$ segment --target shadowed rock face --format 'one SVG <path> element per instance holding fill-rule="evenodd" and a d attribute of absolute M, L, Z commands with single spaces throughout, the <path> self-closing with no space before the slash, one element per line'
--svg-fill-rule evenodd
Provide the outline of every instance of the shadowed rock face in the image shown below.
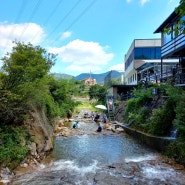
<path fill-rule="evenodd" d="M 25 124 L 28 129 L 29 127 L 29 132 L 30 136 L 34 138 L 34 143 L 31 143 L 30 146 L 30 153 L 34 156 L 39 155 L 42 157 L 40 158 L 44 157 L 40 155 L 46 155 L 44 153 L 49 151 L 54 148 L 53 147 L 52 143 L 53 137 L 53 127 L 49 122 L 45 115 L 44 111 L 42 110 L 36 110 L 36 109 L 28 114 L 30 114 L 29 120 L 28 118 Z"/>

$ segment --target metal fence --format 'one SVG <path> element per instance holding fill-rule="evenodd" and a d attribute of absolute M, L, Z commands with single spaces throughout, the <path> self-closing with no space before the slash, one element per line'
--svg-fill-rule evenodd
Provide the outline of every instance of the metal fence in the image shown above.
<path fill-rule="evenodd" d="M 185 68 L 172 68 L 174 69 L 165 72 L 161 74 L 162 73 L 158 74 L 154 74 L 150 75 L 150 74 L 146 76 L 140 80 L 141 82 L 146 81 L 144 82 L 160 83 L 167 82 L 165 81 L 171 80 L 173 83 L 173 85 L 181 85 L 182 87 L 183 83 L 185 86 Z"/>

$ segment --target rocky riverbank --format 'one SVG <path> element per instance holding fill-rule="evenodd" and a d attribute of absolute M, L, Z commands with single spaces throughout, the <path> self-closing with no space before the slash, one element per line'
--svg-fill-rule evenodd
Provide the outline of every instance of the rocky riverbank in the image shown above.
<path fill-rule="evenodd" d="M 10 181 L 15 175 L 27 172 L 31 170 L 37 169 L 40 164 L 44 161 L 46 157 L 48 152 L 38 152 L 37 143 L 33 142 L 32 142 L 29 147 L 30 147 L 30 154 L 28 158 L 24 159 L 18 167 L 12 172 L 6 167 L 6 166 L 1 169 L 0 176 L 0 185 L 2 184 L 4 185 L 8 185 Z M 94 130 L 88 128 L 84 129 L 81 128 L 75 129 L 72 128 L 71 125 L 74 120 L 75 119 L 59 119 L 57 123 L 55 124 L 54 129 L 53 137 L 63 136 L 65 137 L 69 137 L 75 135 L 94 134 L 100 134 L 95 131 L 97 127 L 94 127 Z M 115 129 L 115 125 L 109 122 L 110 123 L 105 124 L 101 124 L 104 128 L 101 134 L 118 134 L 124 130 L 120 128 Z M 80 122 L 82 122 L 88 125 L 92 123 L 92 120 L 88 118 L 83 118 L 85 119 L 80 119 Z M 41 146 L 41 145 L 42 144 L 38 145 Z M 46 146 L 48 145 L 43 145 Z M 44 150 L 47 151 L 49 150 Z"/>

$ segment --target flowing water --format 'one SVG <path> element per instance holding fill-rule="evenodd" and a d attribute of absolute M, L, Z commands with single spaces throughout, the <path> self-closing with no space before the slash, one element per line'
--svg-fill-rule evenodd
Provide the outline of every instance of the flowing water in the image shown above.
<path fill-rule="evenodd" d="M 129 185 L 135 184 L 141 185 L 145 184 L 154 185 L 162 184 L 167 185 L 181 185 L 185 184 L 184 173 L 164 163 L 157 153 L 139 144 L 124 133 L 120 134 L 113 134 L 104 130 L 101 134 L 93 134 L 93 132 L 97 127 L 96 123 L 89 122 L 91 123 L 80 122 L 76 134 L 70 137 L 57 137 L 55 140 L 53 153 L 51 155 L 53 160 L 48 163 L 40 165 L 37 170 L 29 171 L 16 177 L 11 184 L 16 185 L 96 185 Z"/>

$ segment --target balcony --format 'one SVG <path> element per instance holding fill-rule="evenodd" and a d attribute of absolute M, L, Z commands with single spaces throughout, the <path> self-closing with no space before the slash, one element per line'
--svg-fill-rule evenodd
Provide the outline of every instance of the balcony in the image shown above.
<path fill-rule="evenodd" d="M 166 58 L 179 57 L 184 56 L 185 50 L 185 35 L 183 34 L 181 34 L 179 35 L 172 40 L 166 44 L 162 46 L 161 51 L 161 56 L 162 58 Z"/>
<path fill-rule="evenodd" d="M 185 68 L 177 68 L 177 69 L 169 71 L 164 72 L 166 73 L 158 74 L 154 74 L 145 76 L 144 75 L 142 79 L 140 79 L 141 82 L 145 82 L 160 83 L 167 82 L 165 81 L 171 80 L 172 84 L 175 86 L 185 86 Z"/>

